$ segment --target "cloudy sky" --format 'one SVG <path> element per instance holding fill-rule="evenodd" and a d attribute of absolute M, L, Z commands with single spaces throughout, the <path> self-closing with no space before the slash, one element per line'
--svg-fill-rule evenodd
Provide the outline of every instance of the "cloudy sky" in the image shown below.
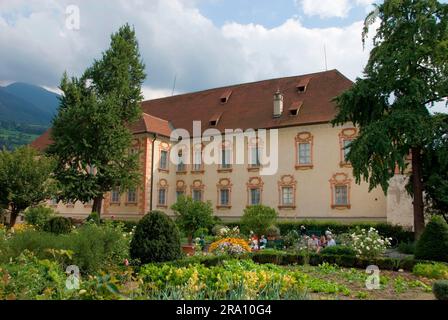
<path fill-rule="evenodd" d="M 363 19 L 371 9 L 372 0 L 159 0 L 0 0 L 0 84 L 19 81 L 45 86 L 53 89 L 57 88 L 62 74 L 65 70 L 72 75 L 78 76 L 108 47 L 110 34 L 127 22 L 135 27 L 148 76 L 144 86 L 144 94 L 147 99 L 171 95 L 175 77 L 176 81 L 175 94 L 244 82 L 308 73 L 325 70 L 324 48 L 326 48 L 328 69 L 337 69 L 353 80 L 360 75 L 368 57 L 369 46 L 363 51 L 361 40 Z M 79 8 L 79 27 L 76 17 Z"/>

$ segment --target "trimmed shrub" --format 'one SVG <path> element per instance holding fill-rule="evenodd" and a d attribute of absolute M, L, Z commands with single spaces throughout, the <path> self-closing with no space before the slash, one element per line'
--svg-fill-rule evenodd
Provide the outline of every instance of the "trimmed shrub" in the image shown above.
<path fill-rule="evenodd" d="M 321 254 L 340 255 L 356 256 L 356 253 L 354 249 L 350 247 L 341 245 L 338 245 L 334 246 L 326 247 L 320 251 Z"/>
<path fill-rule="evenodd" d="M 415 275 L 436 279 L 444 279 L 448 280 L 448 265 L 441 263 L 419 263 L 414 266 L 414 267 L 412 271 Z"/>
<path fill-rule="evenodd" d="M 26 223 L 33 225 L 36 229 L 41 230 L 43 229 L 48 220 L 55 216 L 56 212 L 52 209 L 47 207 L 41 206 L 35 206 L 37 207 L 32 207 L 27 209 L 24 213 L 24 218 Z"/>
<path fill-rule="evenodd" d="M 432 219 L 427 225 L 423 233 L 417 243 L 415 251 L 415 257 L 418 259 L 448 262 L 448 226 L 446 222 L 441 217 L 437 216 Z"/>
<path fill-rule="evenodd" d="M 160 211 L 152 211 L 141 219 L 136 229 L 130 245 L 130 254 L 132 259 L 137 262 L 143 264 L 154 262 L 159 262 L 170 261 L 178 259 L 181 255 L 180 238 L 179 231 L 176 225 L 167 215 Z"/>
<path fill-rule="evenodd" d="M 244 213 L 241 219 L 241 230 L 247 234 L 251 231 L 260 236 L 267 233 L 268 227 L 275 225 L 278 214 L 275 209 L 271 208 L 267 206 L 259 205 L 255 205 L 244 209 Z"/>
<path fill-rule="evenodd" d="M 398 245 L 398 250 L 400 253 L 407 254 L 415 254 L 415 250 L 416 244 L 415 242 L 403 242 Z"/>
<path fill-rule="evenodd" d="M 360 223 L 346 224 L 337 222 L 329 221 L 304 220 L 302 221 L 281 221 L 276 224 L 280 228 L 281 234 L 287 234 L 292 230 L 300 231 L 300 226 L 303 225 L 309 231 L 313 231 L 317 233 L 324 234 L 328 229 L 335 235 L 352 232 L 357 228 L 366 229 L 375 228 L 383 236 L 392 238 L 392 246 L 395 246 L 402 242 L 412 242 L 414 239 L 414 233 L 406 230 L 401 226 L 384 223 Z M 232 226 L 238 223 L 231 223 Z"/>
<path fill-rule="evenodd" d="M 448 300 L 448 280 L 440 280 L 433 283 L 433 292 L 435 296 L 438 300 L 444 300 L 444 301 Z"/>
<path fill-rule="evenodd" d="M 272 237 L 276 238 L 280 236 L 280 229 L 276 226 L 274 225 L 270 225 L 266 230 L 266 236 L 268 237 Z"/>
<path fill-rule="evenodd" d="M 54 217 L 48 220 L 44 226 L 44 231 L 56 234 L 66 234 L 71 232 L 72 228 L 72 224 L 70 219 L 64 217 L 58 216 L 60 217 Z"/>

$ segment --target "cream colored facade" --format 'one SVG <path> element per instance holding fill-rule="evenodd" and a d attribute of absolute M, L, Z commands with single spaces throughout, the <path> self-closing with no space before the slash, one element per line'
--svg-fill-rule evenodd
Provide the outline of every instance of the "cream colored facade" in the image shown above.
<path fill-rule="evenodd" d="M 121 194 L 118 201 L 113 201 L 111 193 L 105 195 L 102 215 L 106 218 L 125 219 L 138 219 L 151 210 L 161 210 L 173 216 L 170 206 L 175 203 L 177 192 L 182 190 L 188 195 L 192 195 L 192 189 L 202 190 L 202 200 L 212 202 L 215 215 L 225 220 L 237 220 L 250 203 L 250 188 L 259 188 L 261 204 L 275 208 L 282 219 L 316 219 L 346 221 L 383 221 L 412 227 L 412 211 L 411 200 L 404 191 L 404 178 L 398 176 L 392 181 L 390 194 L 386 197 L 382 190 L 378 188 L 369 192 L 367 183 L 356 184 L 352 174 L 352 168 L 343 162 L 343 141 L 352 139 L 358 133 L 352 126 L 334 127 L 327 123 L 289 127 L 278 129 L 278 171 L 272 175 L 260 175 L 259 170 L 249 168 L 248 147 L 247 138 L 245 148 L 246 152 L 244 164 L 233 164 L 230 170 L 219 170 L 220 166 L 216 164 L 203 166 L 201 172 L 192 172 L 192 165 L 186 165 L 186 172 L 178 172 L 175 164 L 169 162 L 167 170 L 160 168 L 161 151 L 171 152 L 172 145 L 168 137 L 158 137 L 150 133 L 135 135 L 134 147 L 139 149 L 142 172 L 142 182 L 138 187 L 135 201 L 129 201 L 126 191 Z M 91 206 L 78 203 L 71 205 L 60 203 L 52 206 L 63 215 L 79 218 L 87 216 L 91 210 Z M 297 163 L 297 143 L 310 143 L 312 163 L 302 166 Z M 347 203 L 339 206 L 335 201 L 335 190 L 336 186 L 343 186 L 347 193 Z M 292 205 L 282 205 L 282 187 L 292 187 Z M 229 190 L 229 202 L 227 206 L 220 206 L 219 192 L 221 188 Z M 159 189 L 166 189 L 166 203 L 159 205 Z M 269 139 L 260 145 L 267 147 L 270 143 Z M 235 148 L 233 143 L 232 148 L 235 157 Z"/>

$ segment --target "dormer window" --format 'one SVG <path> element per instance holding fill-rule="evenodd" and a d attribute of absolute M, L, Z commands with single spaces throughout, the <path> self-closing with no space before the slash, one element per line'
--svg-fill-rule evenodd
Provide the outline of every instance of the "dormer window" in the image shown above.
<path fill-rule="evenodd" d="M 296 88 L 298 93 L 304 93 L 306 90 L 310 80 L 311 79 L 307 78 L 305 79 L 301 79 L 297 85 Z"/>
<path fill-rule="evenodd" d="M 223 93 L 223 94 L 220 98 L 221 105 L 222 104 L 224 104 L 228 102 L 232 93 L 232 90 L 228 90 Z"/>
<path fill-rule="evenodd" d="M 218 113 L 217 113 L 213 115 L 209 122 L 209 125 L 212 126 L 217 126 L 218 123 L 222 115 L 222 112 Z"/>
<path fill-rule="evenodd" d="M 303 103 L 302 101 L 297 101 L 292 103 L 289 109 L 289 115 L 292 116 L 297 116 Z"/>

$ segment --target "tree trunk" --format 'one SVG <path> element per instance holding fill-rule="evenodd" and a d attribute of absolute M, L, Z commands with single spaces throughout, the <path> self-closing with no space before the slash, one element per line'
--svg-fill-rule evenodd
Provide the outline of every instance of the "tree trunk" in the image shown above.
<path fill-rule="evenodd" d="M 20 213 L 16 210 L 12 209 L 10 213 L 10 216 L 8 228 L 11 229 L 15 225 L 17 217 L 18 217 L 18 213 Z"/>
<path fill-rule="evenodd" d="M 95 212 L 98 214 L 99 218 L 101 218 L 101 213 L 103 197 L 101 196 L 99 196 L 95 198 L 94 197 L 94 201 L 92 207 L 92 213 Z"/>
<path fill-rule="evenodd" d="M 416 239 L 419 239 L 425 227 L 424 215 L 423 196 L 422 170 L 421 153 L 421 148 L 412 148 L 412 169 L 413 179 L 412 183 L 413 193 L 413 201 L 414 221 L 414 225 L 415 235 Z"/>

